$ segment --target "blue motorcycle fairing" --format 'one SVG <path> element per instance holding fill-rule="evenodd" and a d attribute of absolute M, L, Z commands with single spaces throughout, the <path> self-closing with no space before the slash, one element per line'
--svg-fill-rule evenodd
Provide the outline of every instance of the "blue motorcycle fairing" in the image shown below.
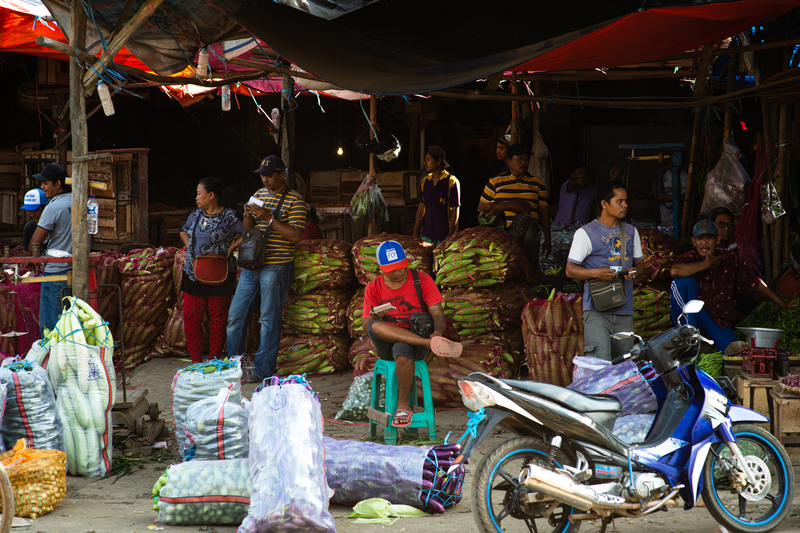
<path fill-rule="evenodd" d="M 733 423 L 742 422 L 752 422 L 761 423 L 770 422 L 769 418 L 760 413 L 757 412 L 739 405 L 731 405 L 728 414 L 729 417 Z"/>
<path fill-rule="evenodd" d="M 735 441 L 731 429 L 731 422 L 726 413 L 729 407 L 724 392 L 713 379 L 694 365 L 679 368 L 680 377 L 688 388 L 685 394 L 690 398 L 690 404 L 669 439 L 648 448 L 632 448 L 631 453 L 635 462 L 661 473 L 666 476 L 672 486 L 683 484 L 680 494 L 689 509 L 693 507 L 702 484 L 702 472 L 711 444 L 725 440 Z M 664 408 L 667 391 L 662 381 L 653 386 L 659 405 L 656 419 Z"/>

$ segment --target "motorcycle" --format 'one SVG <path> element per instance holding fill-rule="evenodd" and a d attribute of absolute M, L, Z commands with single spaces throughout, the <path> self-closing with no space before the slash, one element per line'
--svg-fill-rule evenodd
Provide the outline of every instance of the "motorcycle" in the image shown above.
<path fill-rule="evenodd" d="M 467 461 L 475 449 L 498 424 L 519 435 L 490 450 L 478 465 L 472 487 L 473 516 L 480 532 L 516 531 L 576 533 L 584 520 L 601 520 L 602 533 L 615 517 L 640 518 L 681 504 L 686 511 L 698 504 L 699 497 L 714 519 L 729 530 L 742 533 L 763 533 L 775 529 L 789 512 L 794 490 L 794 475 L 788 455 L 777 439 L 754 423 L 769 422 L 763 415 L 732 403 L 716 380 L 689 362 L 698 354 L 701 342 L 711 343 L 683 318 L 702 309 L 704 303 L 696 299 L 687 303 L 676 327 L 645 342 L 633 333 L 615 334 L 615 340 L 639 338 L 629 353 L 611 362 L 650 361 L 660 377 L 650 382 L 659 406 L 645 441 L 631 445 L 620 440 L 611 432 L 623 404 L 613 396 L 589 395 L 545 383 L 496 378 L 479 372 L 456 380 L 464 403 L 472 412 L 460 453 L 450 471 Z"/>

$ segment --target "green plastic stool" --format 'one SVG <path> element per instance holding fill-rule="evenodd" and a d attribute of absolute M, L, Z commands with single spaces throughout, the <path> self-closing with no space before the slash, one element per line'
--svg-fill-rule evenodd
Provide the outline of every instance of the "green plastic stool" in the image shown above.
<path fill-rule="evenodd" d="M 371 406 L 369 417 L 370 437 L 375 437 L 379 426 L 384 428 L 385 444 L 397 444 L 397 428 L 391 425 L 395 413 L 397 409 L 398 385 L 394 361 L 378 359 L 375 364 L 374 369 L 371 400 Z M 413 412 L 411 425 L 401 429 L 411 430 L 416 433 L 418 429 L 427 427 L 430 440 L 435 440 L 435 421 L 429 375 L 427 365 L 424 360 L 416 360 L 415 365 L 414 380 L 409 397 L 409 403 Z M 423 398 L 423 404 L 419 405 L 417 395 L 417 379 L 422 386 Z M 381 380 L 385 380 L 385 397 L 382 403 L 379 395 Z"/>

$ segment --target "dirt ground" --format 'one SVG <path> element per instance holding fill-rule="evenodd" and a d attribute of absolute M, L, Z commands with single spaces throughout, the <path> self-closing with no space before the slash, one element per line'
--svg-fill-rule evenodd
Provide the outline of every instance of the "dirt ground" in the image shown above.
<path fill-rule="evenodd" d="M 13 530 L 43 533 L 145 533 L 152 530 L 171 532 L 205 532 L 232 533 L 237 529 L 232 526 L 170 526 L 154 523 L 157 514 L 152 508 L 151 487 L 171 462 L 177 462 L 177 454 L 170 460 L 145 460 L 143 468 L 137 468 L 114 483 L 113 479 L 99 480 L 67 476 L 68 493 L 66 497 L 53 513 L 31 521 L 30 526 Z M 384 530 L 407 533 L 420 533 L 432 531 L 439 533 L 462 533 L 476 530 L 470 508 L 471 473 L 484 454 L 509 437 L 504 433 L 487 438 L 468 469 L 463 500 L 444 514 L 421 518 L 404 518 L 387 527 L 376 525 L 360 525 L 347 518 L 352 508 L 335 505 L 330 506 L 339 533 L 354 533 Z M 615 523 L 616 531 L 624 533 L 641 533 L 643 528 L 665 533 L 713 533 L 716 524 L 705 509 L 697 508 L 691 511 L 673 510 L 655 513 L 652 517 L 638 520 L 618 519 Z M 156 359 L 141 366 L 128 376 L 129 387 L 147 387 L 149 401 L 159 403 L 161 417 L 172 420 L 171 383 L 176 370 L 189 364 L 184 360 L 170 359 Z M 352 377 L 348 374 L 319 377 L 309 380 L 321 398 L 324 417 L 331 420 L 341 407 Z M 442 410 L 437 413 L 437 437 L 442 438 L 450 432 L 457 438 L 463 431 L 467 418 L 465 410 Z M 368 435 L 367 425 L 343 425 L 325 421 L 325 435 L 340 439 L 361 439 Z M 800 516 L 788 517 L 775 532 L 797 531 L 800 526 Z M 800 466 L 800 446 L 787 448 L 794 464 Z M 598 532 L 599 523 L 583 523 L 582 532 Z M 800 510 L 800 496 L 796 489 L 793 510 Z M 248 398 L 256 385 L 245 385 L 243 391 Z M 800 470 L 795 466 L 795 476 L 800 480 Z"/>

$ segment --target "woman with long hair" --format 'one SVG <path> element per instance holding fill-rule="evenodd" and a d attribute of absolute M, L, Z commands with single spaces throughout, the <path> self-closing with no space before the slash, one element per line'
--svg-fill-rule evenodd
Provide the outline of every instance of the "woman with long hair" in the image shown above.
<path fill-rule="evenodd" d="M 233 252 L 241 244 L 242 224 L 233 208 L 236 200 L 234 191 L 217 178 L 209 177 L 198 182 L 196 193 L 197 210 L 190 214 L 179 235 L 186 247 L 186 260 L 183 271 L 181 290 L 184 294 L 183 317 L 187 346 L 193 363 L 203 362 L 202 345 L 203 334 L 202 325 L 206 309 L 210 318 L 210 332 L 209 359 L 218 358 L 226 341 L 226 330 L 228 310 L 235 290 L 236 266 Z"/>

